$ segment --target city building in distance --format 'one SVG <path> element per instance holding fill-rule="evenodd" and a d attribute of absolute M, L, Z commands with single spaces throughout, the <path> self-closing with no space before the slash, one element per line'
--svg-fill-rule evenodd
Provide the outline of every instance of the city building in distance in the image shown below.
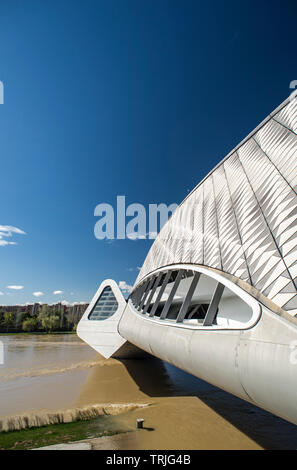
<path fill-rule="evenodd" d="M 38 303 L 22 305 L 4 306 L 0 306 L 0 332 L 20 332 L 24 330 L 23 325 L 25 321 L 28 329 L 27 331 L 37 331 L 45 329 L 42 327 L 41 320 L 42 316 L 55 317 L 57 321 L 53 325 L 54 329 L 64 331 L 73 330 L 76 326 L 89 305 L 88 303 L 75 303 L 66 305 L 66 304 L 59 302 L 55 304 L 44 304 Z"/>

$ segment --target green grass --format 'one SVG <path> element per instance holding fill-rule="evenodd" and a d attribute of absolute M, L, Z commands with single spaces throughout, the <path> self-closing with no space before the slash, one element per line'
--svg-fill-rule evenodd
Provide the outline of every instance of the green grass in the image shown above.
<path fill-rule="evenodd" d="M 127 427 L 119 426 L 116 417 L 110 416 L 103 416 L 94 419 L 83 421 L 50 425 L 17 431 L 0 432 L 0 450 L 23 450 L 41 447 L 61 443 L 63 443 L 91 438 L 113 435 L 133 430 Z"/>
<path fill-rule="evenodd" d="M 63 335 L 68 334 L 76 334 L 76 331 L 57 331 L 49 332 L 37 331 L 33 331 L 31 332 L 0 332 L 0 336 L 19 335 L 49 335 L 53 334 L 55 335 L 59 334 Z"/>

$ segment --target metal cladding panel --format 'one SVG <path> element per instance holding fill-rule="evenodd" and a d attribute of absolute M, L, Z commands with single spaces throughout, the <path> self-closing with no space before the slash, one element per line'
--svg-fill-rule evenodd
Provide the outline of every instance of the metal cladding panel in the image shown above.
<path fill-rule="evenodd" d="M 192 255 L 191 262 L 197 264 L 204 264 L 204 241 L 203 243 L 204 235 L 204 189 L 203 185 L 196 189 L 189 197 L 193 197 L 193 226 L 192 249 Z"/>
<path fill-rule="evenodd" d="M 249 283 L 269 299 L 292 315 L 297 314 L 297 168 L 297 98 L 285 102 L 273 113 L 211 172 L 192 192 L 177 209 L 158 235 L 147 256 L 136 282 L 159 267 L 177 263 L 193 263 L 208 266 L 223 271 Z"/>

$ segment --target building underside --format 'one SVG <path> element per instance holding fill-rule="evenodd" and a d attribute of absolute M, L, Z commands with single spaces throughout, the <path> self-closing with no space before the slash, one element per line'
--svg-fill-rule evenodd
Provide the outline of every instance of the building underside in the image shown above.
<path fill-rule="evenodd" d="M 78 326 L 78 335 L 105 357 L 135 356 L 143 351 L 158 357 L 240 397 L 297 424 L 296 388 L 297 382 L 297 195 L 297 98 L 286 101 L 273 112 L 242 142 L 213 169 L 182 202 L 162 229 L 153 244 L 140 271 L 129 299 L 125 301 L 116 283 L 111 280 L 103 281 Z"/>

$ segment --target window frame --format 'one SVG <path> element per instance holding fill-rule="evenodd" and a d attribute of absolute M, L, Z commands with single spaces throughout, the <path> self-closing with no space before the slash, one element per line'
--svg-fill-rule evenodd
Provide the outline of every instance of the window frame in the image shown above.
<path fill-rule="evenodd" d="M 115 295 L 111 286 L 107 285 L 103 288 L 103 289 L 87 317 L 88 321 L 104 321 L 109 319 L 113 317 L 113 316 L 117 311 L 119 307 L 119 303 Z M 112 303 L 116 303 L 116 307 L 112 314 L 109 315 L 96 318 L 91 318 L 92 315 L 97 307 L 97 306 L 103 308 L 105 307 L 105 312 L 106 310 L 107 312 L 106 307 L 108 308 L 112 308 L 114 306 L 106 305 L 101 305 L 103 306 L 98 305 L 101 299 L 105 302 L 110 302 L 110 300 L 105 300 L 105 297 L 108 297 L 110 293 L 112 294 L 114 299 Z M 107 293 L 108 291 L 108 295 L 104 295 Z"/>
<path fill-rule="evenodd" d="M 128 303 L 132 311 L 139 317 L 146 321 L 153 322 L 166 326 L 169 325 L 176 328 L 182 328 L 205 331 L 214 330 L 241 331 L 251 329 L 260 320 L 262 312 L 261 304 L 253 297 L 240 287 L 220 274 L 208 268 L 189 264 L 176 264 L 160 268 L 151 273 L 141 280 L 140 287 L 146 282 L 147 288 L 150 284 L 151 279 L 157 279 L 160 274 L 166 273 L 155 301 L 149 313 L 136 309 L 131 300 L 131 297 L 138 287 L 137 285 L 129 298 Z M 209 306 L 202 324 L 191 324 L 184 322 L 184 317 L 182 321 L 177 321 L 179 317 L 188 294 L 192 286 L 192 282 L 185 296 L 181 307 L 175 320 L 154 316 L 172 273 L 180 270 L 193 271 L 193 283 L 195 276 L 195 272 L 200 274 L 197 281 L 196 287 L 202 274 L 217 281 Z M 209 325 L 211 318 L 213 322 L 216 316 L 217 306 L 225 287 L 230 290 L 250 307 L 252 311 L 251 319 L 242 326 L 235 327 L 218 325 L 213 323 Z M 151 284 L 150 289 L 154 290 L 155 281 Z M 172 289 L 169 294 L 169 297 L 176 283 L 176 276 Z M 167 299 L 162 310 L 164 309 L 168 299 Z M 165 287 L 163 284 L 166 279 Z M 144 294 L 147 299 L 148 295 Z M 219 287 L 223 284 L 223 288 Z M 193 292 L 189 300 L 191 300 Z"/>

